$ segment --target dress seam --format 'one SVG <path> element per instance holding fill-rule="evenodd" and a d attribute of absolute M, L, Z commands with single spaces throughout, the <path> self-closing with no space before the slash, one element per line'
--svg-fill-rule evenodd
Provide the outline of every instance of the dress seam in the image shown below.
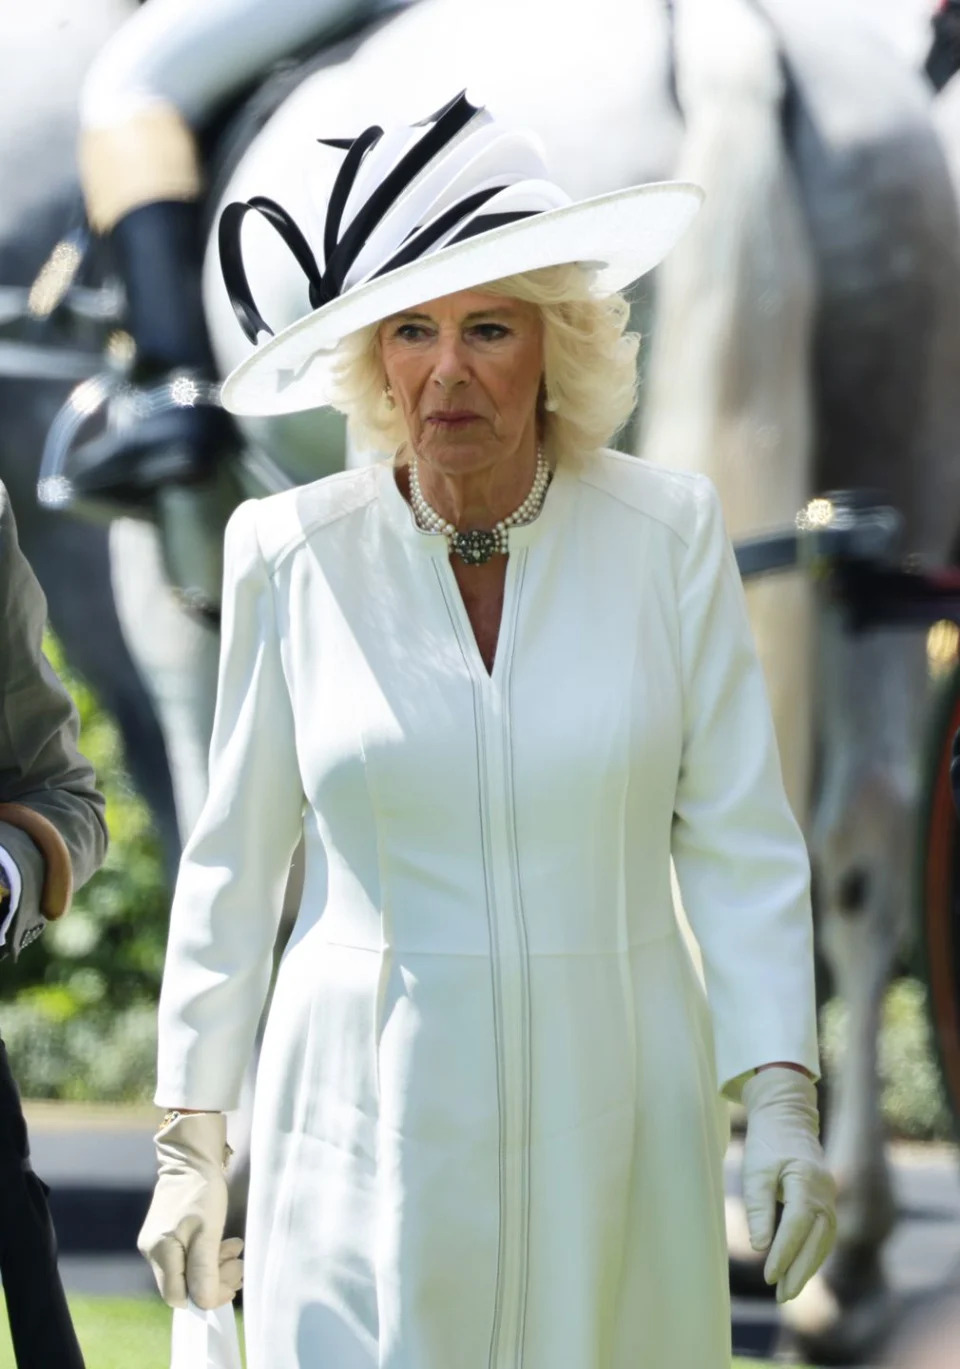
<path fill-rule="evenodd" d="M 578 477 L 581 483 L 623 507 L 664 528 L 676 537 L 686 551 L 693 541 L 693 532 L 688 536 L 674 525 L 669 519 L 653 510 L 640 506 L 619 492 L 608 488 L 592 479 L 587 473 L 579 473 Z"/>
<path fill-rule="evenodd" d="M 511 867 L 519 942 L 522 949 L 523 1031 L 523 1059 L 522 1108 L 523 1128 L 520 1150 L 522 1171 L 523 1211 L 523 1227 L 521 1241 L 522 1273 L 519 1294 L 515 1363 L 518 1369 L 523 1364 L 529 1273 L 529 1240 L 531 1213 L 530 1174 L 530 1148 L 532 1096 L 532 1044 L 531 999 L 529 969 L 529 949 L 524 916 L 514 789 L 513 747 L 510 709 L 513 674 L 515 638 L 527 562 L 526 550 L 520 554 L 509 637 L 506 644 L 508 669 L 504 687 L 505 705 L 503 719 L 504 775 L 508 777 L 507 794 L 513 843 Z"/>
<path fill-rule="evenodd" d="M 364 786 L 374 821 L 378 887 L 378 908 L 380 932 L 380 945 L 374 948 L 348 947 L 355 950 L 368 950 L 380 957 L 375 1007 L 374 1029 L 375 1078 L 379 1110 L 380 1092 L 380 1028 L 382 1012 L 385 999 L 386 980 L 392 967 L 393 951 L 392 941 L 387 934 L 387 928 L 392 934 L 392 918 L 386 891 L 385 866 L 382 842 L 383 824 L 380 818 L 380 806 L 367 757 L 363 729 L 354 711 L 353 722 L 363 774 Z"/>
<path fill-rule="evenodd" d="M 307 810 L 310 805 L 306 791 L 301 763 L 295 702 L 291 678 L 284 655 L 284 639 L 281 634 L 277 600 L 277 588 L 264 554 L 255 508 L 252 524 L 254 538 L 259 566 L 263 573 L 267 600 L 270 614 L 272 639 L 265 644 L 268 651 L 274 650 L 285 690 L 294 751 L 296 758 L 301 791 L 300 842 L 304 839 Z M 287 611 L 289 616 L 289 602 L 286 603 Z"/>
<path fill-rule="evenodd" d="M 286 563 L 294 553 L 307 545 L 316 534 L 346 518 L 364 514 L 376 501 L 375 489 L 367 499 L 348 508 L 333 511 L 328 516 L 320 515 L 307 526 L 301 526 L 281 543 L 279 550 L 273 552 L 269 562 L 264 555 L 263 559 L 267 574 L 272 579 Z"/>
<path fill-rule="evenodd" d="M 504 1156 L 504 1117 L 500 1017 L 502 1009 L 498 977 L 499 959 L 499 943 L 495 916 L 491 916 L 491 890 L 488 872 L 490 867 L 489 836 L 484 818 L 483 803 L 486 787 L 486 757 L 484 721 L 478 686 L 458 619 L 442 577 L 439 562 L 434 561 L 433 567 L 444 603 L 470 683 L 474 716 L 477 772 L 478 812 L 483 859 L 484 895 L 490 950 L 492 1005 L 498 1116 L 498 1190 L 499 1212 L 497 1254 L 488 1369 L 496 1369 L 494 1358 L 502 1322 L 502 1285 L 505 1191 Z"/>

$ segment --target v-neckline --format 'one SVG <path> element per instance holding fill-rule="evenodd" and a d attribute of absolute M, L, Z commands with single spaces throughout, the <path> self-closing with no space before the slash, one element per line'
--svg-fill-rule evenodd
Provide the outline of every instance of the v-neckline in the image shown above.
<path fill-rule="evenodd" d="M 460 644 L 466 656 L 472 658 L 474 668 L 492 682 L 498 673 L 498 664 L 504 655 L 504 638 L 507 627 L 508 609 L 512 608 L 511 597 L 516 557 L 525 555 L 524 551 L 517 551 L 506 559 L 503 593 L 491 666 L 487 667 L 462 590 L 450 557 L 446 557 L 442 564 L 445 579 L 454 602 L 453 607 L 465 640 Z"/>
<path fill-rule="evenodd" d="M 521 548 L 507 557 L 503 600 L 492 666 L 488 669 L 479 646 L 467 608 L 449 556 L 438 558 L 434 563 L 439 582 L 464 661 L 471 675 L 489 690 L 498 687 L 512 657 L 517 614 L 520 574 L 526 559 L 526 548 Z"/>
<path fill-rule="evenodd" d="M 472 599 L 466 592 L 456 565 L 450 556 L 448 562 L 461 599 L 466 617 L 476 644 L 479 657 L 485 669 L 492 675 L 493 669 L 500 646 L 506 600 L 509 569 L 509 558 L 505 559 L 500 569 L 502 573 L 502 578 L 490 578 L 488 585 L 479 595 Z M 491 663 L 488 668 L 475 621 L 475 616 L 482 628 L 493 626 Z M 476 569 L 467 567 L 466 574 L 471 576 L 479 573 Z M 491 593 L 499 595 L 499 600 L 486 598 Z M 477 612 L 470 612 L 475 607 Z"/>
<path fill-rule="evenodd" d="M 508 552 L 503 602 L 492 669 L 488 670 L 482 655 L 451 562 L 446 535 L 424 531 L 417 523 L 412 510 L 397 482 L 393 459 L 377 463 L 381 509 L 396 532 L 414 555 L 426 558 L 433 566 L 464 662 L 470 675 L 485 692 L 497 693 L 510 666 L 519 610 L 519 601 L 529 547 L 559 526 L 569 509 L 572 490 L 578 479 L 576 472 L 562 465 L 555 469 L 538 517 L 526 524 L 508 529 Z"/>

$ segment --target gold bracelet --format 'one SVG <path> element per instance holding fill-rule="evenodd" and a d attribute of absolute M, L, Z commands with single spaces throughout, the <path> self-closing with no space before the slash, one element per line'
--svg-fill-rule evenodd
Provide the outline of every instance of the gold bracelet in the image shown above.
<path fill-rule="evenodd" d="M 173 1109 L 166 1112 L 160 1124 L 160 1129 L 162 1129 L 172 1122 L 184 1116 L 205 1114 L 206 1115 L 215 1115 L 218 1110 L 192 1110 L 185 1112 L 178 1109 Z"/>
<path fill-rule="evenodd" d="M 170 1124 L 185 1116 L 202 1114 L 209 1115 L 214 1115 L 220 1110 L 193 1110 L 188 1114 L 176 1109 L 166 1111 L 158 1129 L 158 1133 L 163 1130 Z M 226 1172 L 230 1159 L 234 1153 L 233 1148 L 225 1142 L 223 1158 L 221 1164 L 222 1169 Z"/>

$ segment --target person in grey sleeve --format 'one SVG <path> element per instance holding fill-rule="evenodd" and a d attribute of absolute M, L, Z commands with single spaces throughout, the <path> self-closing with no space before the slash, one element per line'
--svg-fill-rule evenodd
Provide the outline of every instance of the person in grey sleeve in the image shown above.
<path fill-rule="evenodd" d="M 62 916 L 69 908 L 73 891 L 89 879 L 102 864 L 108 844 L 103 797 L 97 790 L 93 768 L 77 749 L 79 721 L 75 705 L 41 650 L 47 603 L 39 584 L 19 546 L 13 513 L 5 487 L 0 481 L 0 959 L 18 959 L 24 948 L 41 934 L 46 922 Z M 84 1365 L 57 1268 L 57 1243 L 47 1204 L 48 1186 L 31 1170 L 27 1131 L 17 1088 L 0 1038 L 0 1268 L 18 1369 L 75 1369 Z"/>

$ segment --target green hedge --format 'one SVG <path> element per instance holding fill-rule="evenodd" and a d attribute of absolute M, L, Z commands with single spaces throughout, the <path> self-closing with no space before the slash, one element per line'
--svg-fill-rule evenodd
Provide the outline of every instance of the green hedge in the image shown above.
<path fill-rule="evenodd" d="M 157 1034 L 155 1005 L 131 1006 L 110 1017 L 101 1011 L 81 1011 L 64 1020 L 51 1016 L 45 1000 L 9 1003 L 2 1007 L 2 1030 L 12 1068 L 23 1097 L 71 1101 L 152 1102 L 155 1087 Z"/>
<path fill-rule="evenodd" d="M 954 1140 L 955 1135 L 932 1046 L 927 1015 L 924 984 L 914 979 L 903 979 L 890 986 L 885 1001 L 879 1048 L 879 1066 L 882 1085 L 882 1107 L 889 1134 L 903 1138 L 919 1140 Z M 826 1005 L 821 1018 L 821 1042 L 824 1070 L 827 1077 L 837 1068 L 844 1046 L 847 1018 L 846 1008 L 834 999 Z"/>
<path fill-rule="evenodd" d="M 81 748 L 97 769 L 98 782 L 106 798 L 110 845 L 104 867 L 77 894 L 68 916 L 46 928 L 15 964 L 8 958 L 0 963 L 0 1026 L 25 1097 L 143 1099 L 151 1097 L 155 1058 L 155 1008 L 164 957 L 169 899 L 159 845 L 146 804 L 134 790 L 124 763 L 122 744 L 117 726 L 99 707 L 87 685 L 67 668 L 58 642 L 49 634 L 44 650 L 76 702 L 81 720 Z"/>

